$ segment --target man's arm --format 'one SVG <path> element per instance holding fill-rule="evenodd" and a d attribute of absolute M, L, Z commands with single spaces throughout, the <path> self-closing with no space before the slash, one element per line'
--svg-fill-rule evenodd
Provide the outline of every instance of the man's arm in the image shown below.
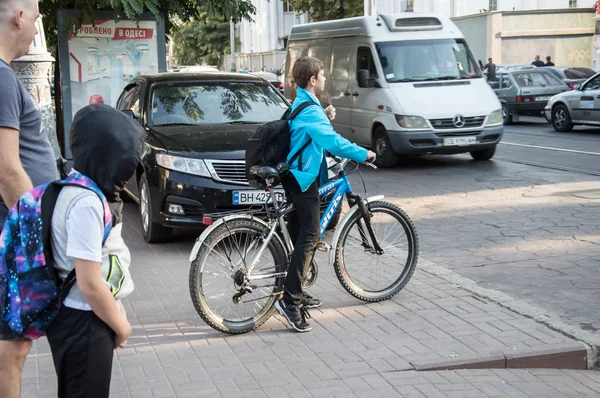
<path fill-rule="evenodd" d="M 366 161 L 368 156 L 368 151 L 344 138 L 334 130 L 325 113 L 316 107 L 310 107 L 303 111 L 307 115 L 298 120 L 294 123 L 303 124 L 312 140 L 316 142 L 319 146 L 337 156 L 357 161 L 362 163 Z M 299 125 L 295 124 L 295 127 L 300 127 Z"/>
<path fill-rule="evenodd" d="M 19 131 L 9 128 L 0 127 L 0 195 L 8 208 L 11 208 L 25 192 L 32 188 L 32 183 L 29 177 L 23 168 L 19 156 Z"/>

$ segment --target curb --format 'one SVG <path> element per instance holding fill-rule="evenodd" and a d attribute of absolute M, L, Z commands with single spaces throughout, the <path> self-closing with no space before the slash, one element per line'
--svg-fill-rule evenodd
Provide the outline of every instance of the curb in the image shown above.
<path fill-rule="evenodd" d="M 490 300 L 512 311 L 541 323 L 550 329 L 580 342 L 586 350 L 587 369 L 592 369 L 600 364 L 599 352 L 600 342 L 600 337 L 575 327 L 559 320 L 549 312 L 519 300 L 499 291 L 480 287 L 476 282 L 468 278 L 464 277 L 449 269 L 419 258 L 419 269 L 446 281 L 461 289 Z M 564 359 L 567 363 L 571 363 L 572 359 L 569 354 L 573 353 L 572 347 L 568 351 L 554 352 L 543 350 L 527 353 L 522 353 L 519 358 L 527 359 L 531 364 L 539 364 L 535 357 L 551 356 L 555 362 L 554 357 L 562 352 L 569 357 Z M 517 359 L 516 354 L 505 355 L 507 363 Z M 473 362 L 474 366 L 482 360 L 473 358 L 474 362 L 461 361 L 464 367 Z M 496 360 L 500 357 L 492 357 Z M 583 369 L 579 367 L 575 369 Z"/>

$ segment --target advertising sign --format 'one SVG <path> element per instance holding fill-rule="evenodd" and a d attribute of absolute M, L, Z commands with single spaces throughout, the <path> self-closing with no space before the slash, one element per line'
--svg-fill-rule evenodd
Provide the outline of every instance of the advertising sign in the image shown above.
<path fill-rule="evenodd" d="M 164 26 L 150 15 L 145 15 L 140 21 L 105 19 L 101 18 L 107 16 L 114 17 L 114 14 L 101 12 L 97 14 L 94 23 L 85 23 L 74 33 L 66 32 L 68 17 L 73 15 L 74 10 L 59 10 L 59 44 L 63 102 L 65 155 L 69 158 L 68 132 L 73 118 L 77 111 L 89 104 L 101 103 L 114 106 L 125 86 L 136 76 L 166 71 L 165 44 Z"/>

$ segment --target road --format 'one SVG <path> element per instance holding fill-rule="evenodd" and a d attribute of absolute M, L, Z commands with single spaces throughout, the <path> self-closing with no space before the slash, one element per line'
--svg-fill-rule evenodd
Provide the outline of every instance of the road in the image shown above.
<path fill-rule="evenodd" d="M 496 155 L 498 158 L 530 164 L 534 164 L 587 172 L 600 175 L 600 128 L 586 127 L 576 127 L 571 133 L 557 133 L 543 118 L 525 117 L 519 124 L 506 126 L 505 135 Z"/>

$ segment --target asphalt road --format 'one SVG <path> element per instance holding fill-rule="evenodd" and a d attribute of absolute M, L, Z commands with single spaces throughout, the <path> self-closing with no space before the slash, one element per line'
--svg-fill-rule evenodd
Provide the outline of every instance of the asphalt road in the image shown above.
<path fill-rule="evenodd" d="M 517 124 L 505 127 L 505 135 L 496 153 L 497 158 L 527 164 L 554 167 L 600 175 L 600 128 L 586 127 L 576 127 L 572 132 L 564 133 L 557 132 L 543 118 L 527 117 Z"/>

